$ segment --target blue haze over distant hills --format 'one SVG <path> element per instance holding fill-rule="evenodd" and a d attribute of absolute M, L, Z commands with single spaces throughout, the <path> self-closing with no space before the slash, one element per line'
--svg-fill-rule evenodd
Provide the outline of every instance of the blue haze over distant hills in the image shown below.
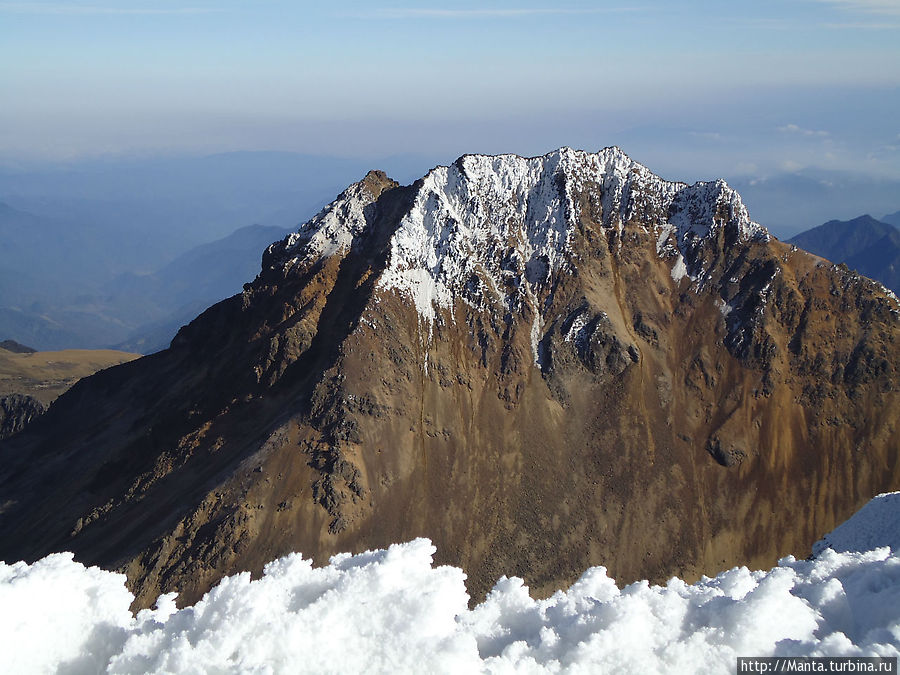
<path fill-rule="evenodd" d="M 832 220 L 789 239 L 790 243 L 837 263 L 842 263 L 868 277 L 877 280 L 896 293 L 900 293 L 900 228 L 883 220 L 878 220 L 868 215 L 863 215 L 848 221 Z M 896 218 L 897 214 L 889 214 L 887 218 Z"/>
<path fill-rule="evenodd" d="M 310 156 L 291 153 L 243 152 L 196 158 L 93 160 L 28 171 L 1 170 L 0 180 L 0 334 L 40 349 L 109 347 L 119 344 L 149 352 L 166 346 L 174 331 L 209 305 L 236 292 L 257 273 L 263 248 L 309 218 L 370 168 L 370 161 Z M 423 173 L 422 158 L 394 157 L 381 163 L 403 178 Z"/>

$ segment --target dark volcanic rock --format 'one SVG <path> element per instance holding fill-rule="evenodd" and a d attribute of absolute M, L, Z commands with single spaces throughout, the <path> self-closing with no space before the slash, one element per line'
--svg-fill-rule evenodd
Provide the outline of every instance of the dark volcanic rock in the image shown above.
<path fill-rule="evenodd" d="M 779 555 L 798 553 L 878 492 L 900 488 L 900 462 L 895 432 L 900 424 L 900 307 L 879 285 L 773 239 L 749 218 L 736 193 L 723 183 L 668 183 L 613 148 L 592 155 L 565 149 L 540 158 L 466 156 L 405 188 L 374 171 L 301 229 L 265 251 L 261 273 L 241 293 L 209 309 L 178 333 L 169 350 L 83 379 L 30 428 L 0 446 L 0 559 L 33 559 L 55 550 L 73 550 L 79 560 L 124 570 L 144 607 L 163 591 L 178 589 L 189 602 L 226 574 L 250 570 L 295 549 L 324 562 L 328 556 L 427 535 L 437 543 L 437 561 L 464 566 L 476 597 L 502 574 L 520 574 L 541 594 L 571 582 L 590 564 L 605 564 L 617 579 L 691 577 L 737 563 L 770 566 Z"/>
<path fill-rule="evenodd" d="M 0 395 L 0 441 L 21 431 L 33 420 L 45 412 L 45 407 L 41 402 L 29 396 L 20 394 Z"/>

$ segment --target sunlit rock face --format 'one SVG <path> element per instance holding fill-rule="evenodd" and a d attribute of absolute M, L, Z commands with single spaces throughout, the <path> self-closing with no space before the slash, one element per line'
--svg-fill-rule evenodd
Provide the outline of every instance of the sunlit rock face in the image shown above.
<path fill-rule="evenodd" d="M 0 448 L 0 559 L 34 559 L 56 550 L 73 550 L 77 559 L 125 571 L 141 607 L 169 590 L 191 603 L 225 574 L 261 568 L 276 556 L 299 550 L 323 563 L 329 555 L 428 536 L 437 546 L 436 561 L 463 567 L 473 596 L 480 599 L 502 573 L 521 575 L 539 595 L 573 582 L 589 565 L 604 564 L 618 580 L 692 578 L 738 563 L 769 567 L 783 554 L 800 553 L 874 494 L 900 486 L 898 454 L 900 307 L 884 287 L 777 241 L 750 218 L 738 195 L 721 181 L 688 185 L 664 181 L 614 147 L 592 154 L 564 148 L 540 158 L 468 155 L 404 187 L 373 171 L 296 232 L 265 250 L 260 274 L 242 293 L 211 308 L 179 332 L 170 349 L 80 382 L 36 424 Z"/>

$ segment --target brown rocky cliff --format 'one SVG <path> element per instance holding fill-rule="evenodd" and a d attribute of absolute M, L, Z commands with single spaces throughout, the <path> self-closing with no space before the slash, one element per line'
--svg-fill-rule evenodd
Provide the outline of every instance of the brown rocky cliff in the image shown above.
<path fill-rule="evenodd" d="M 304 229 L 266 251 L 262 274 L 240 294 L 210 309 L 181 332 L 169 350 L 82 381 L 28 431 L 0 446 L 3 505 L 0 515 L 0 559 L 37 558 L 52 550 L 75 550 L 77 559 L 124 569 L 144 606 L 160 592 L 176 589 L 190 602 L 223 575 L 260 566 L 295 549 L 324 562 L 329 554 L 381 546 L 422 535 L 435 540 L 439 561 L 464 566 L 474 595 L 483 594 L 501 574 L 519 574 L 541 593 L 569 583 L 589 565 L 604 564 L 619 581 L 700 575 L 735 564 L 767 565 L 788 552 L 804 556 L 810 543 L 878 492 L 900 487 L 898 424 L 900 309 L 882 287 L 772 239 L 747 220 L 738 199 L 722 184 L 668 184 L 618 154 L 598 155 L 612 169 L 596 170 L 596 156 L 569 153 L 540 159 L 464 158 L 405 189 L 373 172 Z M 404 232 L 434 233 L 423 254 L 429 266 L 415 267 L 421 241 Z M 531 186 L 497 199 L 515 178 Z M 565 220 L 565 246 L 551 238 Z"/>

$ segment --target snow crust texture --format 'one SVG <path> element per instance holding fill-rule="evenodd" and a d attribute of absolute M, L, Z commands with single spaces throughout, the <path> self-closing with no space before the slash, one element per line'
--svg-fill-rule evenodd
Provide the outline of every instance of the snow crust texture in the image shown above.
<path fill-rule="evenodd" d="M 587 219 L 620 239 L 627 227 L 653 228 L 658 235 L 657 253 L 672 260 L 674 280 L 701 275 L 703 270 L 685 268 L 684 252 L 714 236 L 721 227 L 734 227 L 739 241 L 769 237 L 765 228 L 751 221 L 739 195 L 722 180 L 691 185 L 663 180 L 613 146 L 593 154 L 564 147 L 541 157 L 465 155 L 449 166 L 436 167 L 417 183 L 413 203 L 391 236 L 389 263 L 378 284 L 381 289 L 392 289 L 412 300 L 423 319 L 434 322 L 436 308 L 451 308 L 456 298 L 477 309 L 500 303 L 510 312 L 528 307 L 536 314 L 541 314 L 536 299 L 553 273 L 570 269 L 578 255 L 573 246 L 575 232 Z M 359 182 L 281 244 L 280 258 L 287 266 L 347 249 L 362 240 L 373 220 L 365 215 L 374 199 Z"/>
<path fill-rule="evenodd" d="M 123 576 L 74 563 L 71 554 L 53 554 L 33 564 L 0 565 L 0 671 L 19 673 L 366 673 L 426 672 L 443 673 L 710 672 L 733 673 L 737 656 L 778 656 L 900 655 L 900 558 L 886 546 L 863 552 L 820 547 L 818 557 L 802 562 L 788 556 L 769 572 L 735 568 L 692 585 L 673 578 L 665 587 L 638 582 L 619 589 L 603 567 L 591 568 L 569 589 L 537 602 L 520 579 L 502 577 L 483 603 L 469 611 L 462 570 L 433 566 L 434 546 L 426 539 L 419 539 L 383 550 L 335 556 L 327 567 L 317 568 L 296 553 L 270 563 L 258 581 L 245 574 L 228 577 L 194 606 L 176 610 L 173 594 L 160 597 L 156 608 L 131 616 Z M 884 523 L 900 520 L 900 493 L 878 497 L 833 534 L 846 543 L 883 544 L 875 534 Z"/>
<path fill-rule="evenodd" d="M 833 531 L 814 544 L 812 549 L 813 555 L 819 555 L 827 548 L 842 552 L 847 551 L 864 551 L 887 545 L 896 553 L 900 553 L 900 492 L 881 494 L 872 499 L 859 511 Z"/>

